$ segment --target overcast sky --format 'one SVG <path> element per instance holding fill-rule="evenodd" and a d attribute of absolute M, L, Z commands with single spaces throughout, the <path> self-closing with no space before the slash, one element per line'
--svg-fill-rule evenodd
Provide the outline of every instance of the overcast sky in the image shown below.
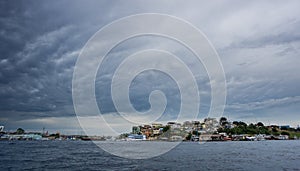
<path fill-rule="evenodd" d="M 220 58 L 225 72 L 227 87 L 227 98 L 224 115 L 231 120 L 242 120 L 248 123 L 262 121 L 266 124 L 289 124 L 293 126 L 300 124 L 300 67 L 300 18 L 299 1 L 221 1 L 216 2 L 200 1 L 112 1 L 88 1 L 60 1 L 54 2 L 38 1 L 0 1 L 0 125 L 4 125 L 6 130 L 14 130 L 21 126 L 26 130 L 40 130 L 44 127 L 50 131 L 59 131 L 65 133 L 82 133 L 76 118 L 72 100 L 72 79 L 74 67 L 79 54 L 86 42 L 102 27 L 117 19 L 130 15 L 142 13 L 161 13 L 176 16 L 191 23 L 203 32 L 215 48 Z M 110 91 L 111 77 L 109 77 L 126 56 L 143 49 L 152 48 L 168 50 L 181 57 L 187 64 L 196 77 L 201 97 L 199 116 L 203 117 L 207 115 L 210 103 L 210 83 L 203 66 L 193 62 L 192 54 L 177 43 L 167 39 L 153 36 L 146 36 L 130 40 L 120 44 L 108 55 L 97 75 L 96 82 L 96 96 L 101 112 L 112 118 L 111 122 L 118 122 L 112 119 L 116 110 L 112 101 Z M 170 115 L 177 114 L 180 107 L 180 93 L 175 81 L 163 73 L 152 71 L 148 71 L 137 76 L 130 88 L 130 97 L 133 107 L 141 112 L 149 109 L 150 105 L 148 101 L 149 94 L 154 90 L 160 90 L 164 92 L 168 102 L 165 114 Z"/>

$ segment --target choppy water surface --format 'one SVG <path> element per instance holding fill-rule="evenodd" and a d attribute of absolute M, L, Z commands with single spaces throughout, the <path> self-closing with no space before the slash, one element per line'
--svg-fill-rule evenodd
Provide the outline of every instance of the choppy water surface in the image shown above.
<path fill-rule="evenodd" d="M 110 154 L 102 150 L 92 142 L 80 141 L 0 141 L 0 170 L 225 170 L 300 170 L 300 141 L 294 141 L 268 141 L 246 142 L 211 142 L 202 144 L 187 142 L 182 143 L 172 150 L 167 153 L 157 157 L 143 160 L 136 160 L 117 157 Z M 125 153 L 129 151 L 125 148 L 120 148 Z M 159 147 L 159 142 L 154 142 L 157 144 L 152 148 Z M 136 143 L 154 143 L 152 142 L 133 142 Z"/>

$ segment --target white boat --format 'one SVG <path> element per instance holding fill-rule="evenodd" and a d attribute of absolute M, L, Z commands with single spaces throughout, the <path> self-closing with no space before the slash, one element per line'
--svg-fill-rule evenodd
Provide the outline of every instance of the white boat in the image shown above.
<path fill-rule="evenodd" d="M 127 141 L 137 141 L 146 140 L 146 135 L 131 134 L 127 136 L 129 137 L 126 138 Z"/>
<path fill-rule="evenodd" d="M 251 141 L 256 141 L 258 139 L 256 137 L 252 136 L 248 136 L 247 135 L 246 140 Z"/>

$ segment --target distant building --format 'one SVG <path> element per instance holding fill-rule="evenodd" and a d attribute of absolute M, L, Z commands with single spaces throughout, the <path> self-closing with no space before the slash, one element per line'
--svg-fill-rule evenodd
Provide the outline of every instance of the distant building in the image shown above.
<path fill-rule="evenodd" d="M 172 128 L 172 129 L 181 128 L 181 124 L 176 122 L 169 122 L 166 124 Z"/>
<path fill-rule="evenodd" d="M 159 123 L 152 123 L 152 127 L 155 128 L 159 128 L 163 127 L 163 124 Z"/>
<path fill-rule="evenodd" d="M 281 128 L 279 129 L 286 130 L 290 128 L 290 125 L 283 125 L 278 127 Z"/>
<path fill-rule="evenodd" d="M 189 121 L 185 121 L 183 124 L 183 127 L 188 128 L 192 128 L 193 127 L 193 123 Z"/>
<path fill-rule="evenodd" d="M 209 132 L 213 132 L 217 131 L 217 130 L 219 127 L 219 123 L 216 118 L 205 118 L 204 120 L 204 124 L 202 126 L 203 130 L 209 133 Z"/>
<path fill-rule="evenodd" d="M 144 125 L 140 127 L 141 134 L 146 135 L 147 139 L 152 133 L 152 127 L 149 125 Z"/>
<path fill-rule="evenodd" d="M 154 129 L 153 131 L 153 135 L 160 135 L 162 133 L 162 129 Z"/>
<path fill-rule="evenodd" d="M 288 140 L 289 138 L 289 136 L 287 135 L 279 135 L 277 138 L 280 140 Z"/>

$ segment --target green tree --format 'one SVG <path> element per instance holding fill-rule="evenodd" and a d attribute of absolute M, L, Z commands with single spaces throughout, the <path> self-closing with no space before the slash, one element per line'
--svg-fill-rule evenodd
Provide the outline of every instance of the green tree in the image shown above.
<path fill-rule="evenodd" d="M 263 126 L 264 127 L 259 127 L 258 130 L 259 130 L 259 134 L 263 134 L 270 135 L 271 133 L 267 127 Z"/>
<path fill-rule="evenodd" d="M 25 130 L 21 128 L 18 128 L 16 131 L 17 134 L 24 134 L 25 132 Z"/>
<path fill-rule="evenodd" d="M 264 127 L 264 124 L 262 122 L 258 122 L 256 125 L 259 127 Z"/>
<path fill-rule="evenodd" d="M 192 133 L 194 135 L 198 135 L 198 131 L 197 130 L 193 130 Z"/>
<path fill-rule="evenodd" d="M 239 124 L 239 126 L 242 126 L 247 127 L 247 124 L 244 122 L 240 121 Z"/>
<path fill-rule="evenodd" d="M 277 132 L 279 131 L 275 128 L 272 128 L 272 132 Z"/>
<path fill-rule="evenodd" d="M 239 125 L 237 124 L 240 122 L 236 121 L 231 122 L 235 125 Z"/>
<path fill-rule="evenodd" d="M 219 121 L 220 125 L 224 127 L 225 126 L 228 124 L 227 118 L 225 117 L 221 117 Z"/>
<path fill-rule="evenodd" d="M 190 133 L 184 138 L 187 140 L 191 140 L 192 134 Z"/>
<path fill-rule="evenodd" d="M 257 129 L 256 125 L 255 125 L 252 123 L 248 125 L 248 128 L 253 129 Z"/>
<path fill-rule="evenodd" d="M 290 136 L 290 133 L 285 131 L 283 131 L 282 130 L 281 135 L 286 135 Z"/>
<path fill-rule="evenodd" d="M 168 125 L 164 127 L 163 128 L 163 132 L 168 132 L 166 131 L 170 130 L 170 126 Z"/>

